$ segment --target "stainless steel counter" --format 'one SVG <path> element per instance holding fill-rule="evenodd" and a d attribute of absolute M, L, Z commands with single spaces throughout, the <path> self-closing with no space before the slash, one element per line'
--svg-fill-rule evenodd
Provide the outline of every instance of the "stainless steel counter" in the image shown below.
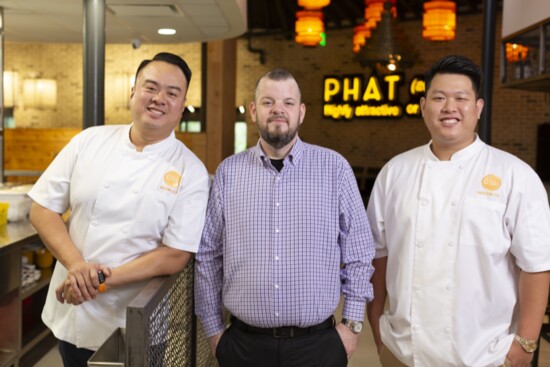
<path fill-rule="evenodd" d="M 29 220 L 22 220 L 15 222 L 11 222 L 5 225 L 0 225 L 0 253 L 8 247 L 25 242 L 28 240 L 34 240 L 38 238 L 37 232 L 31 224 Z"/>

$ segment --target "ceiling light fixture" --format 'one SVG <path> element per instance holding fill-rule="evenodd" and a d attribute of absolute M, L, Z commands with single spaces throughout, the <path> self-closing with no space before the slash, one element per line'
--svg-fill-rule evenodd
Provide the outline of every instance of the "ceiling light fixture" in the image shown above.
<path fill-rule="evenodd" d="M 330 4 L 330 0 L 298 0 L 298 5 L 304 8 L 304 10 L 298 11 L 296 13 L 295 33 L 296 31 L 295 41 L 305 46 L 314 47 L 320 44 L 325 45 L 326 43 L 326 36 L 324 32 L 323 12 L 320 10 L 324 7 Z"/>
<path fill-rule="evenodd" d="M 167 28 L 162 28 L 157 30 L 158 34 L 163 35 L 172 35 L 176 34 L 176 30 L 175 29 Z"/>
<path fill-rule="evenodd" d="M 433 0 L 424 3 L 423 27 L 422 38 L 432 41 L 449 41 L 455 39 L 456 31 L 456 3 L 453 1 L 445 1 Z"/>
<path fill-rule="evenodd" d="M 392 5 L 391 1 L 386 1 L 384 5 L 384 10 L 382 13 L 381 20 L 377 26 L 373 31 L 370 39 L 360 50 L 357 54 L 357 58 L 362 66 L 375 68 L 381 73 L 390 71 L 394 71 L 401 66 L 412 66 L 417 58 L 417 53 L 410 45 L 404 34 L 399 27 L 397 23 L 397 19 L 393 17 L 391 9 Z"/>

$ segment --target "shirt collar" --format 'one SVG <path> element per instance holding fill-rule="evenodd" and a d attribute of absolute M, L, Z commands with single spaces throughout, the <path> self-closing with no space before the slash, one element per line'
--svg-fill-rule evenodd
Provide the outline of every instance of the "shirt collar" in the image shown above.
<path fill-rule="evenodd" d="M 476 132 L 474 142 L 462 149 L 454 153 L 449 161 L 456 161 L 466 159 L 472 156 L 477 154 L 486 144 L 480 139 Z M 428 144 L 424 147 L 428 155 L 432 160 L 439 161 L 439 158 L 436 157 L 431 149 L 432 140 L 430 140 Z"/>
<path fill-rule="evenodd" d="M 175 143 L 176 139 L 174 130 L 172 131 L 168 137 L 160 141 L 153 144 L 147 145 L 144 147 L 142 152 L 147 154 L 154 153 L 158 153 L 170 147 Z M 130 137 L 130 131 L 134 124 L 135 123 L 130 123 L 132 124 L 127 125 L 124 131 L 124 139 L 125 147 L 133 151 L 137 151 L 135 145 L 131 142 Z"/>
<path fill-rule="evenodd" d="M 294 165 L 298 162 L 303 155 L 305 147 L 305 142 L 304 144 L 298 136 L 296 141 L 288 154 L 283 160 L 285 163 L 289 162 Z M 262 148 L 259 139 L 258 142 L 254 148 L 253 148 L 256 155 L 264 162 L 270 159 L 265 153 Z"/>

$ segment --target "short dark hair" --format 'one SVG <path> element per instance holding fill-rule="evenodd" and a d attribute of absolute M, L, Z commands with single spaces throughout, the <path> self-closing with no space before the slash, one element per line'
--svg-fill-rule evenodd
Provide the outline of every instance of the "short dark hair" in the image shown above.
<path fill-rule="evenodd" d="M 263 75 L 257 80 L 255 88 L 255 100 L 257 93 L 259 84 L 262 79 L 266 78 L 272 80 L 278 81 L 282 81 L 290 79 L 295 80 L 298 87 L 298 91 L 301 98 L 301 93 L 299 85 L 297 81 L 291 73 L 284 69 L 278 68 L 269 71 Z"/>
<path fill-rule="evenodd" d="M 160 52 L 155 55 L 151 60 L 147 59 L 142 61 L 138 67 L 135 76 L 135 80 L 137 80 L 138 75 L 143 68 L 153 61 L 162 61 L 179 67 L 182 71 L 186 79 L 187 83 L 187 87 L 189 87 L 190 82 L 192 74 L 191 70 L 186 62 L 179 56 L 171 53 L 165 52 Z"/>
<path fill-rule="evenodd" d="M 435 63 L 425 75 L 425 87 L 426 93 L 429 89 L 433 78 L 438 74 L 457 74 L 466 76 L 471 80 L 476 99 L 479 98 L 481 89 L 481 78 L 482 76 L 480 67 L 467 57 L 456 55 L 450 55 L 442 58 Z"/>

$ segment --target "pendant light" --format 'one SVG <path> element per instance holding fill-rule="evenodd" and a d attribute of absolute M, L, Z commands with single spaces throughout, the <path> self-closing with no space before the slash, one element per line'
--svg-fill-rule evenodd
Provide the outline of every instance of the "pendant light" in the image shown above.
<path fill-rule="evenodd" d="M 423 27 L 422 38 L 432 41 L 447 41 L 455 39 L 456 29 L 456 3 L 453 1 L 446 1 L 433 0 L 424 3 Z"/>
<path fill-rule="evenodd" d="M 297 12 L 296 14 L 295 33 L 296 31 L 295 41 L 305 46 L 312 47 L 318 46 L 320 42 L 324 40 L 324 28 L 322 8 L 330 4 L 330 0 L 298 0 L 298 5 L 305 9 Z"/>
<path fill-rule="evenodd" d="M 322 11 L 316 10 L 305 10 L 296 12 L 297 19 L 295 25 L 296 36 L 295 41 L 305 46 L 313 47 L 318 45 L 322 39 L 322 34 L 324 31 L 323 15 Z"/>
<path fill-rule="evenodd" d="M 410 45 L 405 35 L 398 26 L 398 21 L 393 16 L 391 10 L 392 5 L 391 1 L 386 1 L 381 17 L 381 20 L 372 32 L 371 37 L 359 51 L 356 56 L 362 66 L 376 68 L 381 72 L 393 71 L 400 66 L 412 66 L 418 57 L 417 53 Z"/>

